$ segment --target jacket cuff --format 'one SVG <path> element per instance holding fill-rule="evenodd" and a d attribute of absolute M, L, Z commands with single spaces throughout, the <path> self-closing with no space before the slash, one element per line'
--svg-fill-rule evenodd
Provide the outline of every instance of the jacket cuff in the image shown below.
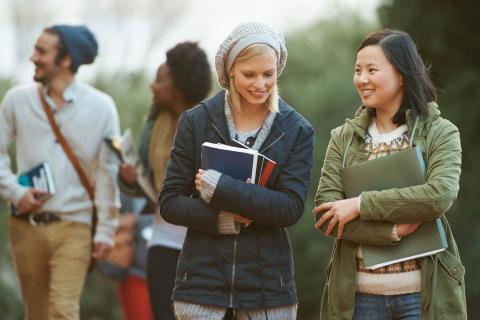
<path fill-rule="evenodd" d="M 392 240 L 395 242 L 397 242 L 401 240 L 401 239 L 398 235 L 397 226 L 399 225 L 395 224 L 392 229 Z"/>
<path fill-rule="evenodd" d="M 221 173 L 215 170 L 206 170 L 203 176 L 202 175 L 200 196 L 206 203 L 210 203 L 212 197 L 214 193 L 219 180 L 221 175 Z"/>
<path fill-rule="evenodd" d="M 219 212 L 218 219 L 218 233 L 223 235 L 232 234 L 239 234 L 240 232 L 240 224 L 234 221 L 234 216 L 232 213 L 222 210 Z"/>

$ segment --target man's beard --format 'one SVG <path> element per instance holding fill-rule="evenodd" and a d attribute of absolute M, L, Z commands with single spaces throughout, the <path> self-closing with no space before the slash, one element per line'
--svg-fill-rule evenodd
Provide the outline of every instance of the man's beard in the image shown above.
<path fill-rule="evenodd" d="M 37 70 L 39 70 L 43 67 L 40 65 L 35 65 L 35 69 L 34 73 L 33 78 L 35 82 L 38 82 L 44 85 L 47 83 L 47 80 L 45 76 L 37 76 Z"/>
<path fill-rule="evenodd" d="M 44 78 L 46 77 L 37 77 L 35 74 L 33 77 L 34 81 L 43 84 L 41 85 L 46 85 L 48 81 L 46 81 L 48 80 Z"/>

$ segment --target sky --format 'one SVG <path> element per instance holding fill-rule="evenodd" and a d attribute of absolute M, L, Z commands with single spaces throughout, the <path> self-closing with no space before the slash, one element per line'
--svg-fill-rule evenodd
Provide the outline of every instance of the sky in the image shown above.
<path fill-rule="evenodd" d="M 357 0 L 246 0 L 239 1 L 223 0 L 135 0 L 43 0 L 38 8 L 34 8 L 35 2 L 27 0 L 0 0 L 0 36 L 2 40 L 0 50 L 0 77 L 10 77 L 19 82 L 30 80 L 33 72 L 33 67 L 29 59 L 35 41 L 43 27 L 56 23 L 87 24 L 96 35 L 100 46 L 99 56 L 94 65 L 80 68 L 79 76 L 88 79 L 98 73 L 111 74 L 144 70 L 153 76 L 157 66 L 165 60 L 165 52 L 179 42 L 188 40 L 197 41 L 206 50 L 212 64 L 218 46 L 236 25 L 242 22 L 256 20 L 262 21 L 284 33 L 300 29 L 317 20 L 334 17 L 344 10 L 353 10 L 368 19 L 376 19 L 375 10 L 380 0 L 361 1 Z"/>

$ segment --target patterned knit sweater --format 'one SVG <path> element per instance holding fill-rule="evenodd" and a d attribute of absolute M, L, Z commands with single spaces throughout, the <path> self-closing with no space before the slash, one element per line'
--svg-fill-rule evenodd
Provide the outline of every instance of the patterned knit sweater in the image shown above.
<path fill-rule="evenodd" d="M 361 247 L 360 246 L 356 253 L 357 263 L 357 282 L 356 291 L 358 292 L 382 295 L 396 295 L 416 292 L 420 292 L 420 286 L 421 282 L 419 265 L 416 260 L 411 260 L 393 264 L 373 270 L 367 270 L 364 265 Z M 369 152 L 369 160 L 385 156 L 392 153 L 410 148 L 410 140 L 408 134 L 408 129 L 406 125 L 401 126 L 388 133 L 384 134 L 379 133 L 376 125 L 375 118 L 373 118 L 365 138 L 366 144 L 365 151 Z M 395 225 L 392 237 L 398 239 Z"/>

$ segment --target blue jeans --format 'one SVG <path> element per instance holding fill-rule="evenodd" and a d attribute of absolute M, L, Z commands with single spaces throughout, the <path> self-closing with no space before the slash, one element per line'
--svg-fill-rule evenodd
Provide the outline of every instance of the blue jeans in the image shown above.
<path fill-rule="evenodd" d="M 397 295 L 379 295 L 360 293 L 355 293 L 355 307 L 353 320 L 421 320 L 421 294 L 417 293 Z"/>

